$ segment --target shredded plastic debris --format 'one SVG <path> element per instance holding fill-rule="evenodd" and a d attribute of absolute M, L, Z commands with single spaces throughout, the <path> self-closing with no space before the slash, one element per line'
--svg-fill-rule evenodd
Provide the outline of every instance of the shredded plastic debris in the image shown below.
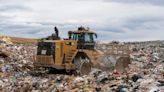
<path fill-rule="evenodd" d="M 0 41 L 0 47 L 1 45 L 0 51 L 6 51 L 10 52 L 9 56 L 7 57 L 0 57 L 0 91 L 3 92 L 16 92 L 14 91 L 23 92 L 164 92 L 164 61 L 163 63 L 164 57 L 164 46 L 162 43 L 158 42 L 146 42 L 138 43 L 140 42 L 132 43 L 123 43 L 121 44 L 128 45 L 131 47 L 131 64 L 127 65 L 129 66 L 126 70 L 125 72 L 121 73 L 116 70 L 112 71 L 105 71 L 98 69 L 92 69 L 92 71 L 89 75 L 79 76 L 63 74 L 49 74 L 34 76 L 29 73 L 33 67 L 33 57 L 36 53 L 36 46 L 37 45 L 28 43 L 29 44 L 9 44 L 3 41 Z M 109 48 L 100 43 L 99 50 L 104 49 L 102 50 Z"/>

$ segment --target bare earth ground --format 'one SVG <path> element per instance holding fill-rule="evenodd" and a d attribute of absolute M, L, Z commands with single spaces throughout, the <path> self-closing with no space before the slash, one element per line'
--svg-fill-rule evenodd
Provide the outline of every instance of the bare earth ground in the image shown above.
<path fill-rule="evenodd" d="M 27 38 L 16 37 L 4 36 L 0 36 L 0 40 L 4 38 L 8 38 L 12 43 L 37 43 L 37 39 Z"/>

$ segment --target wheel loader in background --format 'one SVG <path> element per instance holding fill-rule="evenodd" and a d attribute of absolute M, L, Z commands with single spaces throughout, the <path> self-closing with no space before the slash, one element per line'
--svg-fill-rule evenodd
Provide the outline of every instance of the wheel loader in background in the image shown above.
<path fill-rule="evenodd" d="M 78 30 L 68 32 L 68 38 L 66 39 L 60 39 L 58 32 L 59 32 L 57 28 L 55 26 L 54 31 L 55 29 L 55 33 L 48 37 L 38 42 L 37 54 L 34 61 L 34 67 L 51 68 L 53 68 L 59 70 L 66 70 L 66 72 L 70 72 L 73 71 L 79 74 L 83 75 L 87 75 L 91 71 L 92 67 L 94 67 L 102 69 L 107 69 L 105 70 L 112 69 L 116 69 L 120 71 L 124 70 L 124 69 L 128 64 L 130 62 L 129 58 L 129 54 L 126 55 L 122 57 L 123 56 L 118 56 L 115 54 L 114 53 L 111 58 L 111 55 L 112 54 L 106 54 L 103 52 L 97 49 L 96 48 L 96 43 L 94 39 L 97 38 L 97 34 L 91 31 L 90 30 L 89 28 L 79 27 Z M 106 59 L 104 62 L 103 60 L 106 58 Z"/>

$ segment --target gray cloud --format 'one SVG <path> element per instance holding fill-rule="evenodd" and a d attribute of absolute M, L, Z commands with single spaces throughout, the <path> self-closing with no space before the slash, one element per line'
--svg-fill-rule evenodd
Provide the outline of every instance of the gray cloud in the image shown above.
<path fill-rule="evenodd" d="M 146 27 L 150 29 L 158 24 L 159 26 L 157 27 L 161 27 L 164 26 L 164 18 L 159 16 L 153 17 L 155 16 L 141 16 L 139 17 L 129 18 L 127 19 L 122 27 L 133 30 L 139 27 L 145 27 L 146 29 Z"/>
<path fill-rule="evenodd" d="M 164 0 L 104 0 L 102 1 L 112 2 L 125 3 L 133 3 L 134 5 L 134 3 L 147 4 L 158 5 L 163 6 L 164 4 Z"/>
<path fill-rule="evenodd" d="M 92 28 L 97 31 L 101 40 L 104 41 L 115 40 L 128 41 L 132 41 L 149 40 L 154 40 L 163 39 L 163 36 L 162 36 L 164 28 L 164 18 L 160 16 L 162 15 L 157 16 L 153 16 L 153 15 L 148 16 L 144 15 L 146 16 L 139 16 L 129 17 L 121 21 L 123 23 L 117 24 L 113 24 L 113 26 L 110 22 L 106 23 L 108 22 L 105 23 L 111 26 L 99 27 L 93 26 Z"/>
<path fill-rule="evenodd" d="M 54 26 L 57 26 L 58 27 L 60 32 L 58 33 L 62 34 L 62 37 L 66 37 L 67 35 L 67 33 L 68 31 L 76 28 L 74 24 L 68 24 L 70 23 L 64 24 L 52 22 L 18 22 L 14 23 L 9 20 L 3 19 L 1 15 L 0 19 L 1 21 L 1 17 L 4 22 L 0 22 L 0 33 L 5 35 L 14 36 L 25 37 L 29 38 L 29 37 L 31 38 L 46 37 L 49 35 L 51 35 L 54 31 Z"/>
<path fill-rule="evenodd" d="M 82 25 L 90 27 L 94 31 L 98 33 L 98 40 L 106 41 L 109 40 L 118 40 L 127 41 L 132 40 L 130 41 L 137 40 L 146 40 L 163 39 L 162 33 L 164 35 L 163 29 L 164 31 L 164 15 L 163 11 L 164 7 L 160 7 L 164 4 L 164 0 L 105 0 L 69 0 L 71 1 L 66 0 L 62 0 L 62 2 L 57 0 L 49 1 L 49 2 L 42 0 L 27 0 L 13 0 L 15 1 L 7 0 L 0 0 L 1 5 L 0 6 L 0 34 L 15 36 L 28 37 L 33 37 L 35 38 L 40 37 L 44 37 L 49 35 L 53 32 L 53 28 L 55 25 L 59 28 L 59 32 L 62 37 L 67 37 L 67 32 L 70 30 L 75 30 Z M 159 5 L 159 7 L 156 6 Z"/>
<path fill-rule="evenodd" d="M 29 10 L 29 8 L 24 6 L 12 5 L 0 5 L 0 11 L 16 11 L 25 10 Z"/>
<path fill-rule="evenodd" d="M 1 34 L 4 34 L 12 36 L 28 37 L 37 37 L 36 35 L 42 32 L 44 33 L 40 34 L 40 35 L 45 37 L 45 36 L 49 34 L 51 32 L 49 32 L 45 30 L 49 30 L 51 29 L 48 29 L 52 27 L 41 25 L 42 24 L 33 25 L 35 24 L 21 23 L 17 23 L 3 22 L 5 23 L 0 23 L 0 30 Z"/>

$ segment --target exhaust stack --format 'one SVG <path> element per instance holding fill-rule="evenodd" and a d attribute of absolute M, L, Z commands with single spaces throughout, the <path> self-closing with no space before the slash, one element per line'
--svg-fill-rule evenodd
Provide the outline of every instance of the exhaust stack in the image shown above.
<path fill-rule="evenodd" d="M 59 38 L 59 32 L 57 27 L 55 25 L 54 30 L 56 34 L 56 37 Z"/>

